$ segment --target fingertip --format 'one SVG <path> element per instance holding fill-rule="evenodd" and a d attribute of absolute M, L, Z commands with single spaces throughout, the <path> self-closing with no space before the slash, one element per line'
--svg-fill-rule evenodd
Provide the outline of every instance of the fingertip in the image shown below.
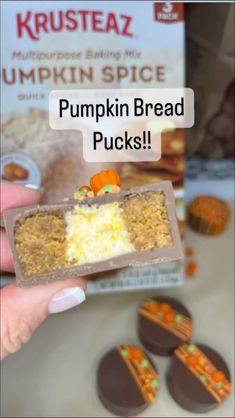
<path fill-rule="evenodd" d="M 16 292 L 22 298 L 26 297 L 28 300 L 33 301 L 39 300 L 44 302 L 51 298 L 55 294 L 59 291 L 68 288 L 76 287 L 77 286 L 81 288 L 85 293 L 87 289 L 86 280 L 81 277 L 74 277 L 70 278 L 61 280 L 56 280 L 52 282 L 37 285 L 22 287 L 17 285 L 16 282 L 11 284 L 7 286 L 7 289 Z"/>
<path fill-rule="evenodd" d="M 65 280 L 56 281 L 53 283 L 57 283 L 60 288 L 61 286 L 61 289 L 66 288 L 76 287 L 77 286 L 84 290 L 85 293 L 87 290 L 87 283 L 85 279 L 86 278 L 80 277 L 71 277 L 73 278 L 63 279 Z"/>
<path fill-rule="evenodd" d="M 41 194 L 40 190 L 38 190 L 9 182 L 5 181 L 1 181 L 1 212 L 8 209 L 18 207 L 26 206 L 39 203 L 41 198 Z"/>
<path fill-rule="evenodd" d="M 66 288 L 57 293 L 56 294 L 50 301 L 48 305 L 48 313 L 51 314 L 60 313 L 75 307 L 75 306 L 79 305 L 85 301 L 86 297 L 86 295 L 84 291 L 81 287 L 77 286 L 76 287 L 72 287 Z"/>
<path fill-rule="evenodd" d="M 4 230 L 1 230 L 1 251 L 0 266 L 2 271 L 10 272 L 14 272 L 14 267 L 13 260 L 6 233 Z"/>

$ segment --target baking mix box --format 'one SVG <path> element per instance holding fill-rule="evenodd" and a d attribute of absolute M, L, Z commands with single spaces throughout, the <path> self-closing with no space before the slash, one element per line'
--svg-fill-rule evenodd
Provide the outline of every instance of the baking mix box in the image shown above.
<path fill-rule="evenodd" d="M 113 168 L 119 172 L 122 180 L 122 188 L 126 188 L 171 179 L 175 190 L 177 215 L 180 229 L 183 236 L 184 224 L 184 152 L 185 148 L 184 133 L 182 129 L 167 129 L 162 135 L 162 156 L 160 161 L 112 163 L 89 163 L 83 160 L 82 140 L 77 130 L 60 131 L 52 130 L 49 125 L 48 108 L 49 92 L 54 89 L 95 89 L 184 87 L 185 48 L 184 43 L 184 16 L 182 3 L 128 2 L 122 1 L 116 2 L 62 1 L 9 2 L 3 0 L 1 18 L 2 51 L 1 70 L 2 104 L 1 125 L 2 144 L 1 149 L 1 178 L 21 184 L 32 184 L 43 188 L 43 203 L 57 202 L 70 195 L 82 184 L 88 184 L 91 176 L 102 169 Z M 165 287 L 183 284 L 182 266 L 179 262 L 138 268 L 130 268 L 96 276 L 88 285 L 88 292 L 92 293 Z"/>

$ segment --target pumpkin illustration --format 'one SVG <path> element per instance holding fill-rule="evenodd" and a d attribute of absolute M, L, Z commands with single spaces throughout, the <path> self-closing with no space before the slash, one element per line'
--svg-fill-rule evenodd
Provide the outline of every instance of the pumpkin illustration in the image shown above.
<path fill-rule="evenodd" d="M 106 170 L 98 173 L 91 177 L 90 182 L 91 187 L 95 194 L 96 194 L 105 186 L 109 186 L 113 185 L 114 186 L 118 186 L 120 189 L 121 182 L 120 178 L 117 172 L 113 170 Z M 106 193 L 108 192 L 107 190 Z"/>

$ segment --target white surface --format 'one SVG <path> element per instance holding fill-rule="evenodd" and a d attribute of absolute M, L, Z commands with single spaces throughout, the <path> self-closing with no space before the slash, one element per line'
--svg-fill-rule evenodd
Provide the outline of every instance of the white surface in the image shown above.
<path fill-rule="evenodd" d="M 221 180 L 216 179 L 216 180 L 211 179 L 203 181 L 201 179 L 195 180 L 186 180 L 186 188 L 185 197 L 188 202 L 193 198 L 198 195 L 205 194 L 209 194 L 214 195 L 226 200 L 230 200 L 234 199 L 234 180 L 232 176 L 231 179 Z"/>
<path fill-rule="evenodd" d="M 96 394 L 96 370 L 99 360 L 106 350 L 121 342 L 138 342 L 136 334 L 136 310 L 143 297 L 157 293 L 170 295 L 183 301 L 190 309 L 194 318 L 194 340 L 203 342 L 216 348 L 224 357 L 233 372 L 234 317 L 233 312 L 234 295 L 233 282 L 233 226 L 231 221 L 229 229 L 221 236 L 210 238 L 188 231 L 187 241 L 195 250 L 195 258 L 199 264 L 197 277 L 186 281 L 185 287 L 170 290 L 96 296 L 91 297 L 79 307 L 65 313 L 52 316 L 36 333 L 30 343 L 20 352 L 2 362 L 2 416 L 7 417 L 49 417 L 111 417 L 109 413 L 100 403 Z M 181 409 L 171 398 L 166 388 L 165 375 L 170 359 L 153 356 L 160 374 L 161 384 L 158 400 L 141 415 L 145 417 L 193 417 L 197 416 Z M 208 417 L 234 417 L 234 408 L 233 397 L 231 396 L 222 406 L 207 414 Z"/>

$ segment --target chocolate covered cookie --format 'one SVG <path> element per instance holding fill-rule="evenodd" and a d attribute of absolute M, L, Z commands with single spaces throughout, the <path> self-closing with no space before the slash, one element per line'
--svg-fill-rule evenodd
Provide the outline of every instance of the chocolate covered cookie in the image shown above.
<path fill-rule="evenodd" d="M 30 286 L 61 279 L 76 275 L 82 276 L 128 266 L 151 264 L 168 260 L 174 260 L 182 258 L 181 244 L 175 216 L 173 189 L 168 181 L 117 193 L 109 193 L 81 200 L 74 199 L 54 205 L 36 206 L 9 210 L 4 213 L 4 219 L 14 260 L 17 282 L 20 286 Z"/>
<path fill-rule="evenodd" d="M 184 343 L 175 350 L 167 378 L 167 382 L 170 393 L 176 402 L 185 409 L 194 413 L 206 413 L 218 406 L 227 398 L 231 390 L 230 375 L 227 365 L 221 356 L 213 349 L 201 344 L 186 344 Z"/>
<path fill-rule="evenodd" d="M 187 209 L 187 220 L 192 229 L 203 234 L 208 235 L 214 235 L 222 233 L 226 226 L 228 221 L 230 212 L 227 203 L 216 197 L 204 195 L 201 195 L 194 198 L 190 203 Z"/>
<path fill-rule="evenodd" d="M 158 298 L 150 298 L 144 301 L 139 308 L 138 315 L 138 335 L 143 345 L 150 351 L 156 354 L 164 356 L 171 355 L 175 348 L 181 344 L 190 340 L 192 335 L 192 319 L 190 314 L 186 307 L 184 306 L 178 301 L 174 299 L 166 297 Z"/>
<path fill-rule="evenodd" d="M 102 359 L 99 365 L 97 382 L 98 394 L 101 401 L 108 410 L 114 414 L 120 416 L 136 416 L 147 408 L 155 399 L 157 395 L 159 387 L 159 377 L 156 368 L 147 354 L 143 350 L 138 347 L 130 345 L 120 345 L 107 353 Z"/>

